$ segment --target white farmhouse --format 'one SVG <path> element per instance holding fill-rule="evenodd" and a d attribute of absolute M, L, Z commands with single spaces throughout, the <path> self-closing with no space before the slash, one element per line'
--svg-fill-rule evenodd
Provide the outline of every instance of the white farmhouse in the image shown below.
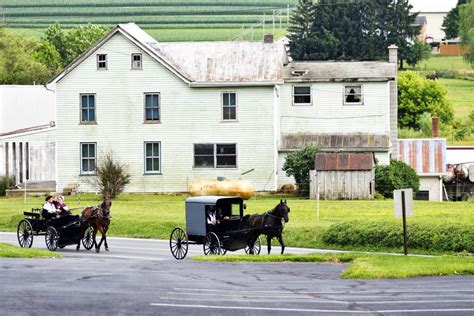
<path fill-rule="evenodd" d="M 119 25 L 48 83 L 48 88 L 56 91 L 56 127 L 57 175 L 56 184 L 58 192 L 67 186 L 78 185 L 82 191 L 96 191 L 90 180 L 94 178 L 96 166 L 107 153 L 112 153 L 115 159 L 128 165 L 132 178 L 126 190 L 130 192 L 169 192 L 186 191 L 192 179 L 215 179 L 219 177 L 250 180 L 257 191 L 275 191 L 281 185 L 291 181 L 281 169 L 286 153 L 311 143 L 316 144 L 326 151 L 373 151 L 380 162 L 388 163 L 390 155 L 396 156 L 397 136 L 396 47 L 390 48 L 390 62 L 289 62 L 284 44 L 269 42 L 203 42 L 159 43 L 134 24 Z"/>

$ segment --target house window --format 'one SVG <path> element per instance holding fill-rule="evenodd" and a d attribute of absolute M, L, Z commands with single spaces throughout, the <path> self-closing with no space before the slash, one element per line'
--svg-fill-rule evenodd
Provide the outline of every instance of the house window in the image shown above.
<path fill-rule="evenodd" d="M 107 55 L 105 54 L 97 54 L 97 69 L 100 70 L 106 70 L 107 68 Z"/>
<path fill-rule="evenodd" d="M 344 104 L 363 104 L 362 86 L 360 85 L 349 85 L 351 86 L 346 86 L 344 87 L 345 91 L 344 98 Z"/>
<path fill-rule="evenodd" d="M 223 115 L 222 119 L 225 120 L 236 120 L 237 108 L 237 94 L 234 92 L 224 92 L 226 93 L 222 93 L 222 105 L 223 109 L 222 111 Z"/>
<path fill-rule="evenodd" d="M 81 174 L 96 174 L 97 156 L 96 143 L 82 143 L 80 144 L 81 150 Z"/>
<path fill-rule="evenodd" d="M 159 142 L 145 142 L 145 173 L 160 173 L 161 171 L 161 143 Z"/>
<path fill-rule="evenodd" d="M 312 104 L 311 95 L 311 87 L 309 86 L 294 86 L 293 89 L 293 104 L 296 105 L 310 105 Z"/>
<path fill-rule="evenodd" d="M 237 168 L 237 157 L 236 144 L 194 144 L 194 168 Z"/>
<path fill-rule="evenodd" d="M 160 120 L 160 94 L 158 93 L 146 93 L 145 96 L 145 121 L 148 122 L 159 122 Z"/>
<path fill-rule="evenodd" d="M 132 54 L 131 57 L 131 68 L 134 69 L 142 69 L 142 54 Z"/>
<path fill-rule="evenodd" d="M 96 109 L 95 94 L 82 94 L 80 95 L 81 109 L 81 123 L 92 123 L 96 122 L 96 114 L 95 116 Z"/>

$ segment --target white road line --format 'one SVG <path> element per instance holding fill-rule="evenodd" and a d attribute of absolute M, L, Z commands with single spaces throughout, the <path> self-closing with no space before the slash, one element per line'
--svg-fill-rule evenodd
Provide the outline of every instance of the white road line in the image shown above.
<path fill-rule="evenodd" d="M 365 294 L 375 294 L 382 295 L 388 293 L 392 294 L 397 293 L 404 295 L 408 295 L 411 293 L 418 293 L 423 294 L 428 291 L 418 291 L 408 290 L 404 291 L 400 290 L 389 290 L 381 289 L 379 290 L 359 290 L 356 292 L 345 291 L 333 292 L 324 292 L 302 291 L 298 291 L 297 294 L 304 294 L 327 295 L 344 295 L 357 294 L 362 296 Z M 175 287 L 174 290 L 179 291 L 181 290 L 194 292 L 198 291 L 219 292 L 230 290 L 234 292 L 253 293 L 273 293 L 284 294 L 295 293 L 289 290 L 285 291 L 269 290 L 248 290 L 226 289 L 217 289 L 195 288 L 183 288 Z M 436 289 L 436 292 L 444 292 L 448 293 L 453 292 L 457 292 L 461 293 L 465 292 L 474 293 L 474 290 L 447 289 Z"/>
<path fill-rule="evenodd" d="M 449 309 L 421 309 L 411 310 L 407 309 L 393 310 L 369 310 L 365 311 L 355 310 L 343 310 L 313 309 L 291 308 L 280 308 L 262 307 L 228 306 L 204 305 L 182 304 L 151 303 L 149 304 L 152 306 L 168 307 L 187 308 L 216 309 L 231 310 L 244 310 L 267 311 L 301 312 L 320 313 L 340 313 L 363 314 L 386 313 L 418 313 L 427 312 L 431 313 L 436 312 L 465 312 L 474 311 L 474 308 L 456 309 L 457 308 Z"/>
<path fill-rule="evenodd" d="M 314 297 L 306 295 L 298 295 L 287 293 L 290 295 L 267 296 L 269 295 L 251 295 L 229 294 L 218 294 L 218 297 L 239 297 L 237 298 L 246 297 L 250 297 L 275 298 L 298 298 L 310 299 L 314 298 Z M 180 292 L 170 292 L 166 294 L 173 295 L 187 295 L 194 296 L 207 296 L 212 295 L 212 297 L 217 297 L 213 294 L 202 293 Z"/>

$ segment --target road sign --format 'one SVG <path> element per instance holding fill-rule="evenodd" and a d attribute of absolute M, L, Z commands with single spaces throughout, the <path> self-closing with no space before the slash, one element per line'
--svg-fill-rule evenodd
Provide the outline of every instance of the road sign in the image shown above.
<path fill-rule="evenodd" d="M 402 218 L 403 216 L 402 194 L 403 191 L 404 193 L 405 210 L 406 216 L 412 216 L 413 214 L 413 191 L 410 187 L 409 189 L 406 189 L 394 190 L 393 194 L 394 198 L 394 210 L 395 218 Z"/>

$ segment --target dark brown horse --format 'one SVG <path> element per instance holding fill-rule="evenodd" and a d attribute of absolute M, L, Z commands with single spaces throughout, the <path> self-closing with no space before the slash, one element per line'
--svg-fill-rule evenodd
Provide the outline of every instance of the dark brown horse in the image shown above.
<path fill-rule="evenodd" d="M 246 221 L 244 227 L 250 230 L 250 237 L 248 242 L 251 255 L 253 252 L 253 247 L 260 234 L 266 235 L 267 239 L 267 246 L 268 254 L 270 254 L 271 248 L 271 242 L 272 238 L 276 237 L 281 245 L 281 254 L 283 254 L 285 247 L 282 236 L 282 232 L 284 227 L 284 223 L 289 222 L 288 213 L 291 211 L 287 204 L 286 200 L 281 200 L 279 204 L 273 209 L 263 214 L 258 214 L 250 215 Z"/>
<path fill-rule="evenodd" d="M 81 240 L 84 236 L 85 231 L 89 225 L 93 228 L 93 233 L 92 237 L 95 246 L 96 252 L 99 252 L 102 244 L 104 241 L 105 250 L 108 251 L 108 246 L 106 238 L 106 234 L 108 230 L 110 223 L 110 209 L 112 204 L 110 195 L 105 194 L 103 198 L 103 202 L 99 205 L 85 208 L 82 212 Z M 96 239 L 96 235 L 99 230 L 102 236 L 98 245 Z M 76 250 L 79 250 L 80 246 L 78 243 Z"/>

